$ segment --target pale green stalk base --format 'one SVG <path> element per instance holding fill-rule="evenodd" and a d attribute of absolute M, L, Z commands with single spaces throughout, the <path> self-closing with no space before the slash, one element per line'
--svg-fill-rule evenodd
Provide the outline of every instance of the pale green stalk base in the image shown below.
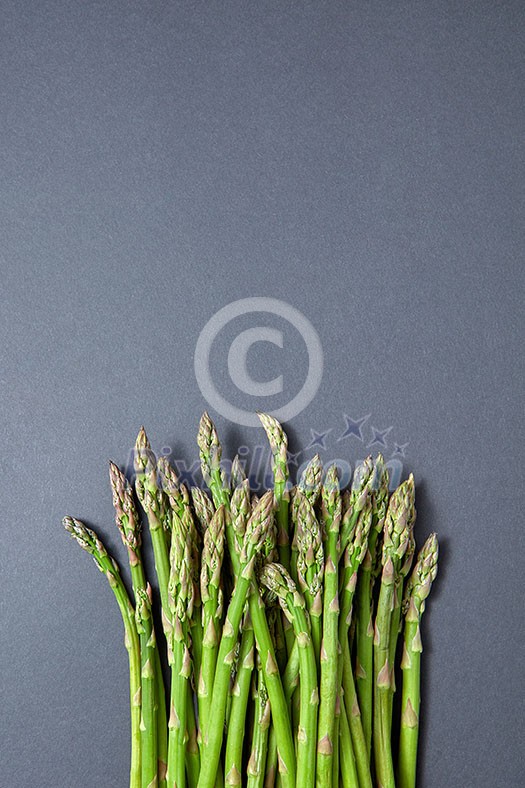
<path fill-rule="evenodd" d="M 245 622 L 242 635 L 238 661 L 237 673 L 232 692 L 232 702 L 228 727 L 225 753 L 224 780 L 226 786 L 239 786 L 242 781 L 242 763 L 243 743 L 245 731 L 246 718 L 254 660 L 254 653 L 255 641 L 252 627 Z"/>
<path fill-rule="evenodd" d="M 368 553 L 362 565 L 357 587 L 356 624 L 356 686 L 367 752 L 370 761 L 372 734 L 373 700 L 373 634 L 372 611 L 372 579 L 370 554 Z M 370 540 L 372 540 L 373 531 L 370 535 Z"/>
<path fill-rule="evenodd" d="M 267 693 L 261 668 L 259 668 L 257 678 L 257 692 L 255 698 L 254 721 L 252 739 L 252 747 L 247 769 L 247 788 L 263 788 L 265 781 L 265 775 L 267 758 L 270 718 L 270 705 L 267 697 Z"/>
<path fill-rule="evenodd" d="M 168 788 L 186 788 L 186 770 L 185 766 L 187 714 L 187 680 L 183 674 L 183 648 L 175 648 L 171 674 L 170 713 L 168 724 L 168 757 L 167 780 Z"/>
<path fill-rule="evenodd" d="M 332 788 L 332 774 L 335 739 L 335 713 L 337 690 L 338 666 L 338 575 L 337 534 L 328 533 L 328 553 L 325 567 L 323 611 L 323 636 L 321 648 L 320 671 L 320 697 L 317 752 L 317 788 Z"/>
<path fill-rule="evenodd" d="M 420 671 L 421 651 L 418 622 L 411 622 L 407 621 L 405 625 L 405 648 L 401 666 L 403 674 L 398 769 L 398 788 L 415 788 L 416 784 L 417 754 L 419 730 L 420 690 Z"/>
<path fill-rule="evenodd" d="M 190 681 L 187 681 L 187 727 L 185 756 L 186 768 L 186 776 L 188 788 L 196 788 L 200 771 L 200 755 L 197 737 L 197 730 L 194 703 L 193 700 L 193 693 Z"/>
<path fill-rule="evenodd" d="M 341 782 L 342 788 L 363 788 L 358 779 L 354 754 L 348 722 L 345 704 L 343 698 L 341 704 L 341 711 L 339 728 L 340 746 L 340 766 Z M 337 779 L 333 784 L 333 788 L 337 788 L 339 782 Z"/>
<path fill-rule="evenodd" d="M 394 772 L 391 749 L 390 722 L 391 667 L 389 663 L 389 650 L 391 614 L 393 603 L 394 588 L 393 577 L 390 583 L 382 580 L 375 625 L 374 652 L 374 726 L 373 730 L 375 765 L 377 781 L 381 788 L 395 788 Z"/>
<path fill-rule="evenodd" d="M 351 735 L 351 745 L 358 774 L 360 788 L 372 788 L 372 783 L 369 757 L 361 717 L 352 670 L 348 639 L 342 646 L 343 672 L 342 676 L 343 696 L 347 719 Z M 343 712 L 341 711 L 341 725 Z"/>

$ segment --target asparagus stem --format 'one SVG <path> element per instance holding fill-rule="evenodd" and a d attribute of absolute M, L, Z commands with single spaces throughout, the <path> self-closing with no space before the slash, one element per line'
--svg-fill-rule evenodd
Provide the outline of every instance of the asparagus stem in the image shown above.
<path fill-rule="evenodd" d="M 350 661 L 349 630 L 352 619 L 352 607 L 359 569 L 366 554 L 369 534 L 372 521 L 372 508 L 370 499 L 361 493 L 366 490 L 366 482 L 359 494 L 355 496 L 350 514 L 345 513 L 343 532 L 347 534 L 347 542 L 344 555 L 340 598 L 341 602 L 338 635 L 341 650 L 338 669 L 338 686 L 343 685 L 346 709 L 352 714 L 350 746 L 353 746 L 354 758 L 360 780 L 365 786 L 370 780 L 369 759 L 362 729 Z M 340 724 L 344 715 L 339 715 Z M 359 511 L 364 499 L 363 508 Z M 346 676 L 344 675 L 346 661 Z"/>
<path fill-rule="evenodd" d="M 172 527 L 170 557 L 170 571 L 167 594 L 171 627 L 167 634 L 170 640 L 171 655 L 171 695 L 169 729 L 167 782 L 170 787 L 184 788 L 186 784 L 186 746 L 189 714 L 193 709 L 193 705 L 188 702 L 188 691 L 191 672 L 191 658 L 188 646 L 189 624 L 193 612 L 194 584 L 192 573 L 192 556 L 191 533 L 186 519 L 181 519 L 172 507 L 171 512 Z"/>
<path fill-rule="evenodd" d="M 370 761 L 363 729 L 360 710 L 353 676 L 349 643 L 347 639 L 342 645 L 342 659 L 343 663 L 342 684 L 344 704 L 351 737 L 350 742 L 355 760 L 359 781 L 360 788 L 372 788 L 372 781 L 370 769 Z M 341 722 L 343 719 L 343 712 L 341 712 Z"/>
<path fill-rule="evenodd" d="M 115 463 L 110 462 L 109 466 L 110 480 L 115 511 L 115 518 L 123 543 L 127 549 L 135 600 L 148 590 L 141 554 L 141 538 L 140 519 L 136 508 L 131 485 L 125 476 Z M 157 713 L 157 744 L 159 788 L 166 788 L 167 748 L 167 727 L 165 690 L 159 651 L 157 646 L 154 650 L 153 659 L 153 666 Z M 151 628 L 151 636 L 155 637 L 153 621 L 150 616 Z"/>
<path fill-rule="evenodd" d="M 373 590 L 375 577 L 374 568 L 378 563 L 378 556 L 380 545 L 380 537 L 383 527 L 388 500 L 389 478 L 388 471 L 385 466 L 383 457 L 380 453 L 374 462 L 371 482 L 372 504 L 372 523 L 369 535 L 368 549 L 362 564 L 357 586 L 356 635 L 356 679 L 357 691 L 368 755 L 369 759 L 371 754 L 372 724 L 373 673 Z"/>
<path fill-rule="evenodd" d="M 258 416 L 266 433 L 270 446 L 273 458 L 274 494 L 276 505 L 277 543 L 280 563 L 289 570 L 290 566 L 290 545 L 288 519 L 289 498 L 286 492 L 286 487 L 289 476 L 287 460 L 287 452 L 288 442 L 287 437 L 280 423 L 272 416 L 258 411 Z"/>
<path fill-rule="evenodd" d="M 295 753 L 287 701 L 284 692 L 276 661 L 275 653 L 269 630 L 262 600 L 258 591 L 250 594 L 249 607 L 255 634 L 256 641 L 272 711 L 272 715 L 277 741 L 279 768 L 283 788 L 294 788 L 296 777 L 296 764 Z"/>
<path fill-rule="evenodd" d="M 393 494 L 390 500 L 385 520 L 382 559 L 381 583 L 375 622 L 374 643 L 374 723 L 373 728 L 375 765 L 377 779 L 382 788 L 395 788 L 395 783 L 391 744 L 391 697 L 393 682 L 393 667 L 390 663 L 390 642 L 392 611 L 394 607 L 394 592 L 396 579 L 399 574 L 403 559 L 411 541 L 411 532 L 414 515 L 414 485 L 412 475 L 408 481 L 401 484 Z"/>
<path fill-rule="evenodd" d="M 338 688 L 338 627 L 339 605 L 338 584 L 339 538 L 341 515 L 341 501 L 336 466 L 332 466 L 328 469 L 322 493 L 322 503 L 323 523 L 325 534 L 325 560 L 323 602 L 323 632 L 320 659 L 320 697 L 317 754 L 317 788 L 331 788 L 334 745 L 336 703 Z"/>
<path fill-rule="evenodd" d="M 222 455 L 222 449 L 215 426 L 206 411 L 200 421 L 197 439 L 200 451 L 201 466 L 203 477 L 210 489 L 215 507 L 217 508 L 222 504 L 229 508 L 230 493 L 227 478 L 220 464 Z"/>
<path fill-rule="evenodd" d="M 312 505 L 307 495 L 298 488 L 294 500 L 296 507 L 297 577 L 299 586 L 305 597 L 306 605 L 310 618 L 312 639 L 317 666 L 319 662 L 322 632 L 322 612 L 323 606 L 322 599 L 324 560 L 324 555 L 321 530 Z"/>
<path fill-rule="evenodd" d="M 230 477 L 230 486 L 232 490 L 239 486 L 242 482 L 246 480 L 246 473 L 241 461 L 238 455 L 236 455 L 232 462 Z"/>
<path fill-rule="evenodd" d="M 190 681 L 187 681 L 187 718 L 186 728 L 187 732 L 186 741 L 185 759 L 186 773 L 188 788 L 196 788 L 200 771 L 200 756 L 198 742 L 198 738 L 192 688 Z"/>
<path fill-rule="evenodd" d="M 279 762 L 284 788 L 295 788 L 295 754 L 289 715 L 288 711 L 264 608 L 258 589 L 254 589 L 249 596 L 249 609 L 254 630 L 257 648 L 260 656 L 278 739 Z M 204 477 L 209 479 L 210 489 L 216 506 L 223 503 L 229 512 L 230 506 L 230 497 L 225 478 L 220 469 L 221 449 L 217 433 L 208 415 L 204 414 L 200 426 L 198 439 L 201 456 L 201 465 Z M 238 551 L 239 537 L 235 530 L 234 508 L 232 499 L 232 516 L 226 519 L 226 535 L 229 555 L 235 577 L 240 577 L 240 563 Z M 260 501 L 254 505 L 259 506 Z"/>
<path fill-rule="evenodd" d="M 396 658 L 398 640 L 401 629 L 401 613 L 403 586 L 406 577 L 410 571 L 413 559 L 415 547 L 415 543 L 412 531 L 410 531 L 407 549 L 405 553 L 404 560 L 396 576 L 394 584 L 394 595 L 390 631 L 389 660 L 390 665 L 395 666 Z M 389 704 L 388 717 L 391 729 L 392 719 L 393 700 L 396 689 L 395 674 L 392 669 L 392 679 L 389 697 Z M 412 526 L 415 520 L 415 508 L 412 522 Z"/>
<path fill-rule="evenodd" d="M 242 781 L 242 757 L 246 718 L 254 660 L 255 638 L 248 612 L 244 621 L 236 676 L 232 691 L 232 702 L 228 727 L 225 755 L 225 786 L 239 786 Z"/>
<path fill-rule="evenodd" d="M 314 744 L 317 738 L 317 715 L 319 699 L 315 655 L 312 643 L 310 629 L 306 616 L 304 599 L 297 590 L 293 581 L 284 567 L 276 563 L 268 563 L 262 569 L 259 576 L 259 581 L 277 596 L 285 614 L 293 624 L 299 654 L 300 674 L 300 716 L 297 737 L 297 783 L 301 786 L 314 788 L 315 780 L 316 750 Z"/>
<path fill-rule="evenodd" d="M 123 621 L 125 633 L 125 647 L 128 652 L 130 688 L 131 744 L 130 788 L 141 788 L 141 734 L 140 730 L 141 712 L 141 679 L 140 648 L 134 610 L 122 580 L 117 564 L 108 554 L 102 542 L 94 531 L 88 528 L 80 521 L 68 516 L 63 519 L 63 524 L 65 528 L 83 549 L 91 555 L 100 571 L 105 574 L 111 589 L 116 599 Z"/>
<path fill-rule="evenodd" d="M 156 460 L 143 426 L 137 437 L 135 448 L 135 466 L 136 476 L 135 485 L 138 498 L 146 514 L 148 522 L 154 555 L 155 567 L 158 580 L 162 610 L 165 617 L 170 618 L 168 598 L 168 586 L 170 571 L 169 553 L 163 525 L 166 516 L 163 492 L 158 488 L 157 477 Z"/>
<path fill-rule="evenodd" d="M 157 705 L 155 671 L 155 661 L 156 645 L 151 614 L 151 588 L 148 583 L 146 589 L 137 589 L 136 614 L 136 622 L 140 640 L 141 662 L 141 720 L 140 724 L 141 734 L 141 762 L 142 788 L 151 788 L 158 785 L 157 728 Z"/>
<path fill-rule="evenodd" d="M 255 707 L 252 746 L 247 768 L 247 788 L 263 788 L 264 784 L 270 720 L 270 705 L 261 667 L 258 663 L 257 676 L 257 690 L 255 696 Z"/>
<path fill-rule="evenodd" d="M 201 564 L 202 627 L 204 632 L 201 667 L 197 690 L 198 694 L 200 737 L 201 752 L 206 738 L 211 705 L 213 686 L 218 649 L 223 603 L 223 597 L 221 589 L 221 571 L 224 552 L 224 542 L 225 508 L 221 505 L 210 521 L 204 535 L 204 543 Z"/>
<path fill-rule="evenodd" d="M 405 623 L 403 659 L 401 665 L 403 675 L 398 770 L 398 788 L 415 788 L 416 782 L 417 752 L 419 728 L 420 698 L 420 667 L 422 648 L 420 625 L 426 602 L 437 573 L 438 545 L 436 534 L 430 534 L 418 556 L 413 572 L 407 584 L 406 594 L 403 604 Z"/>
<path fill-rule="evenodd" d="M 171 680 L 168 722 L 161 660 L 153 626 L 152 595 L 142 563 L 140 524 L 131 486 L 116 464 L 109 465 L 117 525 L 128 554 L 135 606 L 128 596 L 117 566 L 95 534 L 78 521 L 65 517 L 64 525 L 106 574 L 122 614 L 129 658 L 132 744 L 130 788 L 219 788 L 244 785 L 257 788 L 336 788 L 372 788 L 371 739 L 377 788 L 415 788 L 420 698 L 421 617 L 437 565 L 437 542 L 434 534 L 427 540 L 401 597 L 414 555 L 414 486 L 412 476 L 397 489 L 388 503 L 388 474 L 382 457 L 368 458 L 356 470 L 350 491 L 341 494 L 335 465 L 328 470 L 324 483 L 318 455 L 309 462 L 296 487 L 288 494 L 287 437 L 277 419 L 259 413 L 272 452 L 273 488 L 260 498 L 252 494 L 240 458 L 235 458 L 228 477 L 221 466 L 222 450 L 214 424 L 206 413 L 200 421 L 198 438 L 201 466 L 210 494 L 195 488 L 189 493 L 165 458 L 156 459 L 142 427 L 136 440 L 136 493 L 147 516 L 153 547 Z M 402 712 L 396 782 L 391 748 L 396 646 L 404 623 Z M 224 597 L 230 602 L 224 618 Z M 379 591 L 373 587 L 380 574 Z"/>
<path fill-rule="evenodd" d="M 158 778 L 159 788 L 167 788 L 167 782 L 166 778 L 167 772 L 168 748 L 168 726 L 165 689 L 161 662 L 158 645 L 158 643 L 154 655 L 155 689 L 157 700 L 157 744 L 158 766 Z"/>
<path fill-rule="evenodd" d="M 254 568 L 255 557 L 262 548 L 273 514 L 273 494 L 270 490 L 261 499 L 255 508 L 247 523 L 241 554 L 239 558 L 239 571 L 236 575 L 236 580 L 222 632 L 214 679 L 211 709 L 207 734 L 204 738 L 202 765 L 198 784 L 199 788 L 213 788 L 219 762 L 229 683 L 232 663 L 235 657 L 235 648 L 244 607 L 250 590 Z"/>
<path fill-rule="evenodd" d="M 320 458 L 317 453 L 308 463 L 302 474 L 298 483 L 297 487 L 292 490 L 291 497 L 291 521 L 294 529 L 291 544 L 291 563 L 290 570 L 292 578 L 296 584 L 298 581 L 297 571 L 298 549 L 298 511 L 302 499 L 307 498 L 313 508 L 318 500 L 322 485 L 322 475 L 323 471 Z"/>
<path fill-rule="evenodd" d="M 339 733 L 341 742 L 340 753 L 340 763 L 341 783 L 343 788 L 364 788 L 359 780 L 351 737 L 344 697 L 341 700 L 341 715 Z M 335 778 L 333 784 L 335 788 L 339 783 L 337 778 Z"/>

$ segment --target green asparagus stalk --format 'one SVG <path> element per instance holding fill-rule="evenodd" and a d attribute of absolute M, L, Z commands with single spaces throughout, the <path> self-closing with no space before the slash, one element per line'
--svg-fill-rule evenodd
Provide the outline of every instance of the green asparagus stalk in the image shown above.
<path fill-rule="evenodd" d="M 339 731 L 340 743 L 340 766 L 341 782 L 342 788 L 360 788 L 361 784 L 359 780 L 353 746 L 348 719 L 348 713 L 345 704 L 345 697 L 341 697 L 341 710 Z M 339 781 L 334 778 L 334 788 L 339 785 Z"/>
<path fill-rule="evenodd" d="M 287 459 L 287 452 L 288 442 L 287 437 L 280 423 L 272 416 L 258 411 L 258 416 L 265 431 L 269 442 L 273 458 L 274 492 L 276 507 L 277 541 L 280 563 L 289 569 L 290 565 L 290 545 L 288 519 L 289 498 L 286 488 L 289 477 Z"/>
<path fill-rule="evenodd" d="M 108 554 L 102 542 L 94 531 L 88 528 L 80 521 L 67 515 L 63 520 L 64 527 L 84 550 L 91 555 L 100 571 L 105 574 L 120 610 L 125 630 L 125 645 L 128 652 L 130 681 L 131 733 L 131 751 L 130 788 L 142 788 L 141 771 L 141 734 L 140 730 L 141 714 L 141 673 L 140 648 L 134 610 L 121 577 L 117 564 Z"/>
<path fill-rule="evenodd" d="M 358 574 L 366 553 L 372 518 L 372 506 L 370 498 L 366 496 L 364 505 L 356 520 L 355 515 L 360 504 L 356 498 L 353 505 L 345 514 L 344 523 L 356 523 L 350 529 L 344 553 L 340 595 L 341 605 L 338 634 L 341 651 L 338 669 L 338 686 L 342 684 L 345 695 L 345 711 L 349 714 L 348 721 L 351 739 L 347 746 L 352 747 L 355 764 L 362 788 L 371 788 L 369 757 L 366 746 L 350 663 L 349 640 L 349 630 L 352 618 L 352 609 Z M 347 674 L 344 678 L 344 663 L 347 659 Z M 362 489 L 366 490 L 366 483 Z M 343 527 L 342 532 L 347 529 Z"/>
<path fill-rule="evenodd" d="M 230 492 L 226 475 L 221 466 L 222 449 L 215 426 L 206 411 L 200 419 L 197 440 L 200 452 L 201 468 L 203 477 L 211 492 L 213 501 L 216 508 L 222 504 L 229 506 Z"/>
<path fill-rule="evenodd" d="M 232 462 L 230 477 L 230 485 L 232 490 L 235 490 L 242 482 L 246 480 L 246 473 L 241 461 L 237 454 Z"/>
<path fill-rule="evenodd" d="M 271 704 L 274 724 L 277 734 L 280 772 L 283 784 L 282 788 L 293 788 L 295 781 L 295 755 L 290 720 L 283 688 L 277 665 L 275 651 L 269 630 L 263 602 L 256 587 L 249 595 L 249 608 L 269 698 Z M 209 485 L 215 505 L 223 503 L 229 511 L 230 505 L 230 493 L 220 467 L 221 448 L 216 429 L 206 413 L 201 421 L 198 439 L 201 457 L 201 465 L 204 477 L 210 480 Z M 238 578 L 241 572 L 240 561 L 237 548 L 238 540 L 234 531 L 233 517 L 226 519 L 226 536 L 229 554 L 234 576 Z M 255 496 L 251 506 L 256 510 L 264 496 L 258 501 Z"/>
<path fill-rule="evenodd" d="M 403 606 L 405 624 L 404 635 L 404 647 L 401 665 L 403 677 L 398 768 L 398 788 L 415 788 L 416 782 L 417 751 L 419 728 L 420 698 L 420 667 L 422 648 L 420 625 L 426 602 L 437 573 L 438 551 L 438 542 L 435 534 L 430 534 L 418 556 L 414 569 L 407 585 Z"/>
<path fill-rule="evenodd" d="M 207 734 L 212 698 L 213 685 L 218 648 L 223 606 L 223 594 L 221 588 L 221 571 L 224 554 L 224 529 L 226 516 L 224 506 L 221 505 L 212 518 L 204 534 L 204 543 L 201 564 L 201 574 L 200 579 L 202 603 L 202 625 L 204 633 L 201 668 L 198 686 L 199 717 L 201 754 Z"/>
<path fill-rule="evenodd" d="M 368 756 L 370 760 L 372 731 L 373 667 L 373 591 L 375 576 L 374 568 L 380 561 L 380 537 L 383 527 L 388 500 L 389 476 L 382 456 L 380 453 L 374 463 L 370 487 L 372 496 L 372 522 L 368 543 L 368 549 L 362 564 L 356 592 L 357 600 L 356 633 L 357 648 L 356 661 L 356 677 L 357 691 Z"/>
<path fill-rule="evenodd" d="M 298 486 L 294 499 L 296 511 L 297 575 L 298 583 L 306 601 L 306 605 L 310 618 L 312 639 L 317 666 L 319 663 L 322 632 L 322 628 L 324 553 L 321 529 L 313 507 L 307 495 Z"/>
<path fill-rule="evenodd" d="M 191 581 L 191 607 L 188 611 L 186 624 L 192 656 L 190 681 L 186 682 L 187 705 L 186 714 L 186 768 L 189 788 L 195 788 L 200 767 L 199 758 L 198 738 L 191 683 L 197 688 L 202 650 L 202 629 L 199 573 L 199 554 L 201 539 L 193 518 L 190 503 L 190 498 L 187 488 L 179 482 L 176 472 L 165 457 L 160 457 L 157 463 L 157 469 L 164 496 L 164 502 L 168 521 L 171 525 L 171 534 L 181 532 L 180 539 L 187 540 L 187 560 Z"/>
<path fill-rule="evenodd" d="M 136 623 L 139 636 L 141 656 L 141 760 L 142 788 L 154 788 L 158 785 L 157 726 L 157 716 L 158 706 L 156 692 L 155 670 L 156 660 L 155 655 L 157 651 L 153 626 L 151 610 L 152 595 L 149 583 L 146 588 L 137 588 L 136 611 Z"/>
<path fill-rule="evenodd" d="M 293 625 L 299 651 L 300 675 L 300 691 L 301 695 L 299 724 L 297 736 L 297 783 L 306 788 L 313 788 L 315 781 L 317 726 L 317 716 L 319 700 L 315 654 L 312 643 L 309 623 L 306 616 L 304 599 L 297 589 L 286 569 L 278 563 L 269 563 L 264 565 L 259 575 L 259 581 L 277 596 L 285 614 Z"/>
<path fill-rule="evenodd" d="M 193 506 L 197 519 L 200 524 L 201 533 L 204 534 L 214 514 L 215 510 L 213 503 L 207 493 L 199 488 L 193 487 L 191 491 Z"/>
<path fill-rule="evenodd" d="M 188 690 L 191 673 L 191 658 L 188 646 L 189 634 L 189 619 L 191 619 L 194 591 L 191 564 L 191 550 L 188 531 L 182 519 L 173 510 L 171 516 L 172 528 L 170 558 L 170 572 L 167 593 L 172 626 L 168 654 L 171 670 L 171 687 L 169 728 L 167 781 L 169 787 L 185 788 L 186 783 L 186 742 L 188 723 Z"/>
<path fill-rule="evenodd" d="M 323 471 L 322 463 L 319 454 L 315 454 L 308 463 L 302 473 L 299 481 L 297 487 L 308 499 L 313 507 L 317 502 L 322 491 Z"/>
<path fill-rule="evenodd" d="M 158 485 L 156 459 L 143 427 L 139 431 L 135 446 L 135 459 L 134 463 L 136 475 L 135 484 L 137 496 L 146 514 L 152 541 L 155 565 L 158 580 L 163 618 L 167 618 L 169 627 L 170 612 L 167 593 L 170 570 L 168 544 L 168 536 L 165 531 L 166 513 L 164 494 Z"/>
<path fill-rule="evenodd" d="M 146 591 L 150 598 L 141 556 L 141 536 L 140 521 L 133 496 L 131 485 L 125 476 L 115 463 L 110 462 L 109 470 L 116 524 L 120 532 L 123 543 L 127 549 L 135 600 Z M 158 772 L 159 788 L 166 788 L 167 750 L 167 721 L 165 691 L 159 650 L 155 647 L 153 656 L 154 660 L 153 668 L 155 679 L 157 727 Z M 151 622 L 151 637 L 155 637 L 152 617 L 148 617 Z"/>
<path fill-rule="evenodd" d="M 297 560 L 298 556 L 297 533 L 298 508 L 303 497 L 307 498 L 313 508 L 316 504 L 322 487 L 323 470 L 321 460 L 317 453 L 308 463 L 301 476 L 296 488 L 291 491 L 291 521 L 293 528 L 293 535 L 291 541 L 291 555 L 290 559 L 291 563 L 290 567 L 292 578 L 297 583 Z"/>
<path fill-rule="evenodd" d="M 242 757 L 246 718 L 254 661 L 255 640 L 249 612 L 246 612 L 242 628 L 242 635 L 237 665 L 237 670 L 232 690 L 232 701 L 228 725 L 225 755 L 225 786 L 238 786 L 242 784 Z"/>
<path fill-rule="evenodd" d="M 241 619 L 252 581 L 256 554 L 262 549 L 273 514 L 273 492 L 269 491 L 261 499 L 249 518 L 244 536 L 243 545 L 239 561 L 239 571 L 236 575 L 236 580 L 222 632 L 214 679 L 211 709 L 208 729 L 204 738 L 203 754 L 198 788 L 213 788 L 218 767 L 223 735 L 223 725 L 232 663 L 235 657 L 235 646 L 238 636 Z"/>
<path fill-rule="evenodd" d="M 414 508 L 408 544 L 403 561 L 395 579 L 394 586 L 394 592 L 390 634 L 389 655 L 389 662 L 392 667 L 396 664 L 396 658 L 398 641 L 401 628 L 401 614 L 403 587 L 406 578 L 409 573 L 412 566 L 415 548 L 415 541 L 413 535 L 413 525 L 415 521 L 415 508 Z M 389 696 L 389 708 L 388 715 L 390 727 L 392 723 L 393 700 L 396 689 L 395 673 L 392 668 L 391 680 L 391 684 Z"/>
<path fill-rule="evenodd" d="M 402 483 L 392 495 L 385 519 L 382 558 L 382 567 L 381 583 L 375 622 L 374 643 L 374 718 L 373 731 L 375 766 L 377 779 L 382 788 L 395 788 L 395 781 L 391 747 L 391 697 L 393 682 L 393 667 L 390 663 L 390 642 L 395 583 L 411 540 L 411 531 L 413 520 L 414 498 L 414 481 L 411 475 L 408 480 Z"/>
<path fill-rule="evenodd" d="M 338 623 L 339 611 L 338 570 L 340 545 L 339 538 L 341 519 L 341 497 L 336 466 L 332 466 L 328 469 L 322 491 L 322 517 L 325 539 L 325 563 L 323 597 L 323 632 L 320 659 L 320 697 L 317 752 L 317 788 L 331 788 L 334 750 L 338 743 L 335 739 L 335 717 L 338 688 Z"/>
<path fill-rule="evenodd" d="M 251 751 L 247 767 L 247 788 L 263 788 L 265 779 L 265 772 L 270 720 L 270 706 L 262 669 L 258 658 L 257 675 L 257 683 L 254 701 L 255 709 Z"/>

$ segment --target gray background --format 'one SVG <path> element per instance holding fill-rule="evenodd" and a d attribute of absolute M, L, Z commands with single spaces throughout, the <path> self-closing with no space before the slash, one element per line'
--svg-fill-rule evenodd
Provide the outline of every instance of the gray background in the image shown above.
<path fill-rule="evenodd" d="M 196 458 L 194 431 L 206 402 L 196 383 L 192 356 L 200 330 L 218 309 L 241 297 L 278 297 L 306 314 L 321 336 L 326 367 L 317 397 L 289 424 L 292 449 L 312 443 L 311 429 L 328 433 L 324 457 L 363 458 L 376 430 L 385 431 L 386 457 L 396 456 L 418 481 L 418 538 L 436 529 L 443 542 L 441 572 L 425 621 L 425 697 L 420 786 L 513 786 L 523 782 L 518 757 L 523 745 L 523 469 L 523 158 L 524 10 L 521 2 L 225 2 L 27 2 L 0 2 L 1 455 L 0 782 L 6 786 L 125 786 L 128 763 L 127 667 L 119 616 L 104 579 L 59 526 L 67 511 L 97 526 L 119 558 L 124 558 L 112 520 L 106 460 L 127 464 L 138 427 L 145 422 L 154 446 L 190 463 Z M 308 363 L 302 338 L 278 319 L 286 341 L 283 350 L 261 343 L 248 358 L 252 376 L 264 380 L 283 372 L 286 396 L 298 392 Z M 224 329 L 214 347 L 212 371 L 225 396 L 248 408 L 276 406 L 236 391 L 227 373 L 227 349 L 237 331 L 254 324 L 247 318 Z M 237 443 L 262 444 L 261 432 L 231 425 L 219 415 L 216 421 L 230 455 Z M 340 440 L 346 414 L 354 420 L 369 414 L 361 435 Z M 275 325 L 275 318 L 258 315 L 255 324 Z"/>

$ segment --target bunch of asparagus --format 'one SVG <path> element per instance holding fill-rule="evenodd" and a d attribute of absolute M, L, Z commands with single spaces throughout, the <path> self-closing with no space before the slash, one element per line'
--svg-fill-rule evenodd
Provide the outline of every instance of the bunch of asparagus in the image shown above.
<path fill-rule="evenodd" d="M 143 428 L 138 435 L 135 453 L 135 492 L 147 519 L 156 569 L 163 639 L 157 641 L 153 612 L 154 596 L 141 559 L 141 524 L 131 483 L 113 462 L 109 468 L 117 525 L 128 554 L 133 594 L 131 598 L 116 563 L 92 529 L 73 517 L 64 517 L 64 527 L 93 558 L 108 580 L 122 614 L 130 668 L 131 740 L 130 788 L 220 788 L 245 785 L 251 788 L 330 788 L 341 785 L 345 788 L 411 788 L 415 785 L 420 702 L 421 615 L 437 570 L 438 547 L 435 533 L 429 536 L 414 562 L 414 481 L 412 475 L 389 496 L 389 476 L 382 457 L 368 458 L 356 468 L 350 490 L 341 491 L 335 465 L 324 473 L 318 455 L 309 462 L 295 487 L 290 487 L 287 460 L 287 437 L 274 417 L 259 413 L 273 456 L 273 489 L 258 497 L 252 493 L 238 456 L 233 460 L 229 479 L 221 464 L 221 446 L 213 421 L 204 413 L 198 435 L 202 473 L 208 489 L 186 488 L 164 456 L 156 460 Z M 399 715 L 394 713 L 395 670 L 400 650 L 401 698 Z M 166 657 L 169 668 L 169 699 L 165 692 L 163 665 Z"/>

